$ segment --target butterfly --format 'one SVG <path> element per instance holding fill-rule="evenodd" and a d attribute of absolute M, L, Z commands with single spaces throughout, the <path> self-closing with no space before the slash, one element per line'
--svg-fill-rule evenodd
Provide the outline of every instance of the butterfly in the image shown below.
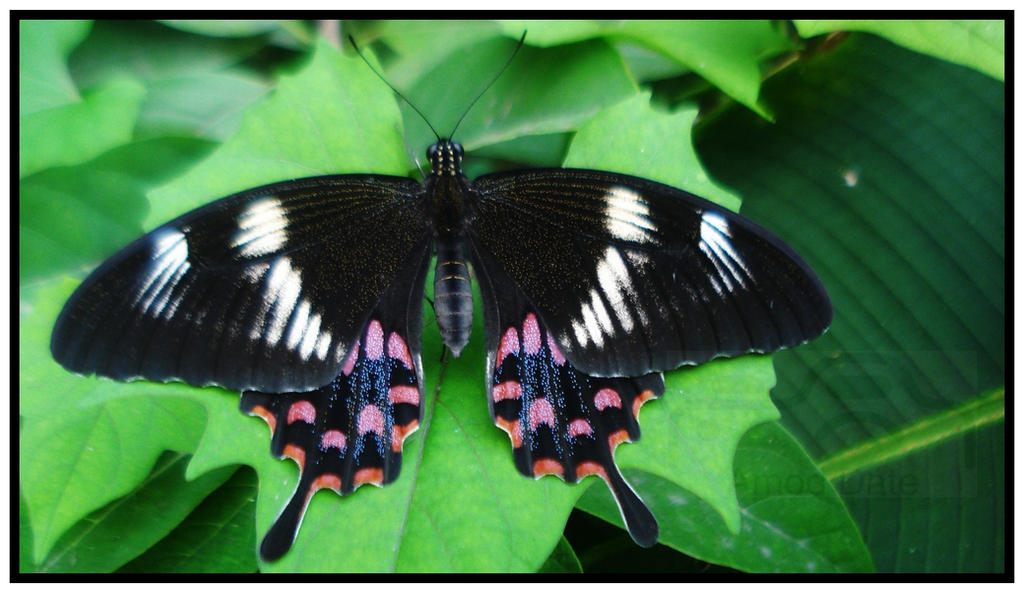
<path fill-rule="evenodd" d="M 423 409 L 422 305 L 428 273 L 434 261 L 433 306 L 443 343 L 457 357 L 469 339 L 473 314 L 472 277 L 481 294 L 487 351 L 484 390 L 493 420 L 510 437 L 516 469 L 526 476 L 556 475 L 571 483 L 595 474 L 607 483 L 633 540 L 645 547 L 658 541 L 658 522 L 618 469 L 613 456 L 618 444 L 639 439 L 638 409 L 665 391 L 661 372 L 723 356 L 773 351 L 805 342 L 823 333 L 833 318 L 828 294 L 810 267 L 780 239 L 748 219 L 683 190 L 633 176 L 584 169 L 534 169 L 488 174 L 471 181 L 462 173 L 463 147 L 442 137 L 426 151 L 431 170 L 422 183 L 409 178 L 370 174 L 331 175 L 273 183 L 219 199 L 158 227 L 103 262 L 74 292 L 58 317 L 50 342 L 54 359 L 71 371 L 123 380 L 181 381 L 242 391 L 241 411 L 264 418 L 272 430 L 271 453 L 297 461 L 301 471 L 296 489 L 261 542 L 260 555 L 268 561 L 282 557 L 291 547 L 312 494 L 325 487 L 346 494 L 365 484 L 386 485 L 398 477 L 404 440 L 418 428 Z"/>

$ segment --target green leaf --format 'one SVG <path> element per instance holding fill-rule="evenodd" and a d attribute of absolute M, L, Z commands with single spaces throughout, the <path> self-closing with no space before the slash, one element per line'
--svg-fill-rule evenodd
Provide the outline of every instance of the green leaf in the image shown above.
<path fill-rule="evenodd" d="M 507 36 L 518 39 L 525 31 L 527 35 L 526 42 L 531 45 L 543 47 L 575 43 L 598 37 L 619 30 L 622 25 L 622 21 L 574 20 L 505 20 L 499 21 L 502 30 Z"/>
<path fill-rule="evenodd" d="M 187 76 L 161 79 L 150 83 L 146 100 L 142 107 L 135 133 L 137 138 L 165 136 L 182 136 L 224 141 L 238 129 L 243 111 L 265 95 L 269 89 L 265 82 L 254 76 L 229 72 L 199 73 Z"/>
<path fill-rule="evenodd" d="M 161 24 L 183 31 L 196 34 L 217 37 L 244 37 L 260 35 L 272 32 L 280 28 L 280 23 L 275 20 L 207 20 L 160 20 Z"/>
<path fill-rule="evenodd" d="M 836 492 L 794 440 L 774 421 L 755 426 L 744 435 L 736 452 L 734 469 L 742 526 L 737 532 L 729 530 L 718 514 L 703 500 L 666 479 L 651 475 L 643 476 L 649 486 L 645 498 L 662 524 L 662 542 L 702 560 L 754 572 L 847 572 L 872 570 L 870 557 L 850 516 Z M 580 508 L 614 522 L 619 512 L 609 501 L 590 491 L 579 501 Z"/>
<path fill-rule="evenodd" d="M 20 360 L 20 397 L 23 420 L 19 437 L 20 486 L 31 518 L 34 540 L 33 558 L 39 563 L 64 531 L 88 513 L 131 491 L 148 473 L 163 450 L 189 451 L 194 448 L 205 425 L 205 410 L 185 396 L 197 388 L 149 383 L 118 383 L 108 380 L 79 378 L 61 369 L 49 356 L 49 333 L 60 307 L 73 288 L 74 282 L 65 281 L 43 285 L 34 301 L 24 303 L 19 344 Z"/>
<path fill-rule="evenodd" d="M 371 40 L 384 68 L 384 72 L 389 83 L 404 92 L 412 88 L 415 82 L 450 57 L 452 53 L 464 47 L 494 37 L 501 29 L 494 21 L 466 20 L 416 20 L 352 21 L 348 23 L 355 29 L 354 38 L 363 46 Z M 488 78 L 478 81 L 485 83 Z"/>
<path fill-rule="evenodd" d="M 70 67 L 75 80 L 81 88 L 89 88 L 115 77 L 126 76 L 146 82 L 225 70 L 255 53 L 261 46 L 259 39 L 237 39 L 215 38 L 190 34 L 155 23 L 144 21 L 98 21 L 91 33 L 71 57 Z"/>
<path fill-rule="evenodd" d="M 118 572 L 131 573 L 195 573 L 205 571 L 223 573 L 251 573 L 256 571 L 257 563 L 252 551 L 256 546 L 254 521 L 257 475 L 249 468 L 243 467 L 234 472 L 231 478 L 205 500 L 169 535 L 136 559 L 121 568 Z"/>
<path fill-rule="evenodd" d="M 833 454 L 819 462 L 821 470 L 833 481 L 855 473 L 932 446 L 937 443 L 959 436 L 991 423 L 1003 420 L 1005 415 L 1004 402 L 1004 389 L 999 389 L 951 409 L 917 421 L 891 434 L 882 436 L 860 443 L 856 446 Z"/>
<path fill-rule="evenodd" d="M 760 64 L 765 59 L 793 49 L 792 43 L 778 25 L 770 21 L 667 21 L 628 21 L 623 25 L 622 34 L 636 42 L 658 51 L 686 66 L 737 101 L 766 118 L 770 115 L 758 100 L 762 77 Z"/>
<path fill-rule="evenodd" d="M 82 101 L 37 111 L 21 116 L 19 123 L 19 175 L 22 177 L 48 167 L 77 164 L 89 160 L 114 147 L 129 141 L 144 95 L 144 88 L 137 82 L 129 78 L 116 78 L 83 94 Z"/>
<path fill-rule="evenodd" d="M 127 75 L 143 82 L 147 90 L 134 133 L 136 139 L 173 135 L 193 136 L 221 141 L 233 134 L 240 122 L 240 112 L 269 91 L 267 81 L 251 68 L 236 64 L 258 47 L 250 40 L 218 40 L 190 35 L 152 23 L 126 23 L 100 21 L 90 36 L 72 57 L 71 66 L 76 79 L 85 87 L 104 82 L 110 78 Z"/>
<path fill-rule="evenodd" d="M 580 562 L 567 539 L 563 536 L 557 545 L 555 549 L 538 572 L 543 573 L 582 573 L 583 570 Z"/>
<path fill-rule="evenodd" d="M 979 70 L 999 80 L 1004 80 L 1005 58 L 1005 22 L 1001 20 L 797 20 L 793 22 L 802 37 L 809 37 L 834 31 L 860 31 L 876 34 L 904 47 Z"/>
<path fill-rule="evenodd" d="M 273 96 L 246 111 L 238 133 L 186 176 L 150 194 L 153 207 L 145 226 L 151 228 L 173 217 L 218 197 L 274 181 L 332 173 L 363 172 L 403 174 L 408 166 L 401 143 L 399 113 L 389 91 L 358 58 L 346 58 L 325 42 L 320 42 L 310 63 L 297 75 L 283 79 Z M 312 95 L 332 98 L 328 101 L 310 100 Z"/>
<path fill-rule="evenodd" d="M 690 133 L 698 111 L 692 108 L 682 109 L 672 114 L 661 113 L 651 108 L 649 95 L 641 94 L 601 112 L 581 126 L 574 139 L 571 151 L 564 163 L 565 167 L 582 167 L 620 172 L 650 179 L 684 189 L 735 210 L 739 209 L 740 201 L 737 196 L 712 182 L 703 168 L 694 150 Z M 613 142 L 607 140 L 607 130 L 628 130 L 628 134 L 618 135 Z M 647 158 L 653 154 L 666 154 L 668 158 Z"/>
<path fill-rule="evenodd" d="M 122 145 L 80 165 L 50 168 L 24 178 L 19 187 L 19 218 L 20 278 L 22 282 L 29 282 L 58 273 L 76 271 L 86 266 L 96 264 L 141 234 L 143 221 L 148 208 L 143 196 L 152 188 L 178 175 L 207 154 L 213 145 L 207 142 L 183 138 L 160 138 Z"/>
<path fill-rule="evenodd" d="M 232 472 L 228 470 L 212 472 L 195 481 L 185 482 L 182 477 L 187 461 L 185 454 L 169 453 L 163 456 L 154 469 L 132 492 L 94 512 L 76 524 L 63 535 L 37 569 L 41 572 L 64 573 L 86 573 L 111 572 L 140 554 L 170 532 L 179 523 L 212 491 L 227 479 Z"/>
<path fill-rule="evenodd" d="M 744 196 L 743 213 L 778 233 L 810 262 L 830 292 L 836 314 L 831 330 L 811 345 L 774 356 L 780 379 L 774 394 L 785 424 L 816 459 L 865 448 L 866 459 L 885 462 L 871 469 L 861 460 L 839 484 L 880 571 L 994 571 L 1002 568 L 1004 507 L 999 485 L 1004 481 L 1002 427 L 997 414 L 982 414 L 990 424 L 978 430 L 975 415 L 961 415 L 964 409 L 996 407 L 987 395 L 1005 386 L 1005 223 L 1004 84 L 975 71 L 899 48 L 875 36 L 853 35 L 832 51 L 769 79 L 762 97 L 779 116 L 772 127 L 735 108 L 709 123 L 698 136 L 698 151 L 714 177 L 737 189 Z M 924 439 L 918 429 L 938 417 L 959 425 L 947 441 Z M 915 434 L 915 446 L 896 452 L 884 435 Z"/>
<path fill-rule="evenodd" d="M 619 57 L 604 41 L 594 41 L 545 49 L 523 46 L 508 68 L 466 113 L 473 100 L 500 71 L 516 47 L 515 40 L 497 37 L 458 49 L 435 68 L 423 75 L 406 95 L 422 112 L 430 115 L 432 125 L 442 134 L 448 134 L 465 112 L 465 116 L 458 129 L 459 140 L 467 150 L 527 135 L 538 135 L 571 130 L 603 108 L 617 103 L 637 92 Z M 419 120 L 419 116 L 407 113 L 405 123 L 407 127 L 406 138 L 409 146 L 425 146 L 433 141 L 433 135 Z M 473 84 L 451 84 L 452 80 L 480 81 Z"/>
<path fill-rule="evenodd" d="M 29 114 L 77 103 L 82 99 L 68 71 L 66 63 L 69 54 L 87 35 L 91 26 L 90 21 L 34 20 L 19 20 L 18 24 L 19 48 L 19 116 L 23 117 Z"/>

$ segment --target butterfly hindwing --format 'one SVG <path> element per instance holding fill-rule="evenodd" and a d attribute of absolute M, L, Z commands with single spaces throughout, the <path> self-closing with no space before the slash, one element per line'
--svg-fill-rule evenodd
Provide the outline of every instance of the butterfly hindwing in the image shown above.
<path fill-rule="evenodd" d="M 320 488 L 330 488 L 341 494 L 350 493 L 363 484 L 387 485 L 398 477 L 404 439 L 419 427 L 423 378 L 420 356 L 420 328 L 424 273 L 429 258 L 425 258 L 400 277 L 370 315 L 336 378 L 327 385 L 309 392 L 279 394 L 249 391 L 243 393 L 240 406 L 243 412 L 264 417 L 272 431 L 271 453 L 279 458 L 289 457 L 300 466 L 300 477 L 294 493 L 264 538 L 259 552 L 267 561 L 279 558 L 290 548 L 310 498 Z"/>
<path fill-rule="evenodd" d="M 652 546 L 658 538 L 658 527 L 654 516 L 622 476 L 614 460 L 614 450 L 620 443 L 634 441 L 640 437 L 638 414 L 643 403 L 661 395 L 665 389 L 661 374 L 653 373 L 638 377 L 598 377 L 582 372 L 567 360 L 535 309 L 518 288 L 486 255 L 476 252 L 474 265 L 483 298 L 488 350 L 487 379 L 489 404 L 493 420 L 510 436 L 516 468 L 525 476 L 555 475 L 572 484 L 589 475 L 598 475 L 609 485 L 631 536 L 639 545 Z"/>
<path fill-rule="evenodd" d="M 471 240 L 501 266 L 535 306 L 570 361 L 580 370 L 603 376 L 637 376 L 702 362 L 716 356 L 771 351 L 805 342 L 823 332 L 832 318 L 831 304 L 817 276 L 796 253 L 768 231 L 741 216 L 687 192 L 644 179 L 601 171 L 565 169 L 539 169 L 482 176 L 472 183 Z"/>
<path fill-rule="evenodd" d="M 50 346 L 55 359 L 71 370 L 119 379 L 181 380 L 196 385 L 215 384 L 237 390 L 300 391 L 324 386 L 334 378 L 367 317 L 397 274 L 429 249 L 429 223 L 422 214 L 422 187 L 411 179 L 371 175 L 339 175 L 282 182 L 253 189 L 210 203 L 152 231 L 111 257 L 84 281 L 69 300 L 56 323 Z"/>

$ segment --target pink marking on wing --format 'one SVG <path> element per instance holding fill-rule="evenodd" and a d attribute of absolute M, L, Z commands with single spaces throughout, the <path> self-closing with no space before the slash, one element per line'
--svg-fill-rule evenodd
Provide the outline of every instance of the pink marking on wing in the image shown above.
<path fill-rule="evenodd" d="M 564 365 L 566 361 L 564 355 L 559 348 L 550 333 L 546 332 L 547 342 L 555 364 L 559 366 Z"/>
<path fill-rule="evenodd" d="M 535 354 L 540 351 L 542 343 L 541 332 L 536 317 L 533 313 L 528 313 L 524 319 L 523 328 L 523 345 L 524 351 L 528 354 Z"/>
<path fill-rule="evenodd" d="M 292 404 L 289 408 L 287 416 L 287 425 L 297 421 L 302 421 L 311 424 L 315 423 L 316 411 L 312 403 L 306 400 L 301 400 Z"/>
<path fill-rule="evenodd" d="M 603 388 L 596 393 L 594 397 L 594 402 L 595 406 L 599 411 L 609 407 L 620 408 L 622 407 L 622 403 L 619 394 L 615 391 L 609 388 Z"/>
<path fill-rule="evenodd" d="M 382 326 L 378 320 L 374 319 L 368 324 L 366 332 L 366 345 L 365 349 L 367 358 L 374 360 L 380 359 L 383 355 L 384 351 L 384 339 Z"/>
<path fill-rule="evenodd" d="M 530 423 L 530 429 L 535 430 L 538 424 L 547 424 L 550 428 L 555 428 L 555 416 L 554 411 L 548 399 L 544 398 L 540 398 L 533 401 L 530 405 L 529 411 Z"/>
<path fill-rule="evenodd" d="M 589 435 L 593 433 L 593 430 L 589 422 L 582 418 L 576 418 L 568 425 L 568 433 L 570 437 L 574 438 L 580 435 Z"/>
<path fill-rule="evenodd" d="M 521 397 L 522 388 L 519 382 L 512 380 L 507 380 L 492 387 L 492 400 L 496 402 L 507 399 L 517 399 Z"/>
<path fill-rule="evenodd" d="M 343 364 L 342 371 L 345 376 L 349 376 L 353 370 L 358 356 L 360 344 L 358 340 L 349 351 Z"/>
<path fill-rule="evenodd" d="M 360 435 L 372 432 L 382 436 L 384 432 L 384 419 L 383 415 L 378 407 L 372 404 L 366 404 L 359 413 L 357 421 L 358 431 Z"/>
<path fill-rule="evenodd" d="M 403 338 L 396 332 L 391 332 L 388 338 L 388 356 L 401 362 L 408 370 L 414 370 L 413 363 L 410 352 Z"/>
<path fill-rule="evenodd" d="M 390 388 L 389 393 L 389 400 L 392 404 L 405 403 L 415 405 L 419 405 L 420 401 L 420 393 L 417 387 L 405 385 L 398 385 Z"/>
<path fill-rule="evenodd" d="M 332 430 L 325 431 L 321 439 L 321 449 L 326 450 L 333 447 L 344 451 L 346 444 L 346 438 L 344 434 L 338 430 Z"/>
<path fill-rule="evenodd" d="M 495 363 L 495 369 L 499 368 L 503 361 L 508 355 L 518 353 L 520 349 L 520 345 L 517 330 L 513 327 L 509 327 L 506 331 L 502 338 L 497 351 Z"/>

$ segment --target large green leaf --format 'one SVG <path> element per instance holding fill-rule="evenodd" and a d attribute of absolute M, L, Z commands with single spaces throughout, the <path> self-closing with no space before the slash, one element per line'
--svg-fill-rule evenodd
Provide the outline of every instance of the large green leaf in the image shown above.
<path fill-rule="evenodd" d="M 69 54 L 88 35 L 91 25 L 89 21 L 27 20 L 18 22 L 19 52 L 19 116 L 78 102 L 81 97 L 68 71 L 66 61 Z"/>
<path fill-rule="evenodd" d="M 441 135 L 449 134 L 464 113 L 457 136 L 467 150 L 519 137 L 571 130 L 603 108 L 614 104 L 634 94 L 636 90 L 619 57 L 610 46 L 600 40 L 539 50 L 525 44 L 501 77 L 481 96 L 471 111 L 464 112 L 508 60 L 516 46 L 514 39 L 495 37 L 453 51 L 447 59 L 418 79 L 407 94 L 422 112 L 430 115 L 431 122 Z M 414 114 L 405 118 L 407 129 L 406 138 L 410 146 L 425 146 L 435 139 Z M 473 84 L 452 84 L 452 80 L 480 81 Z"/>
<path fill-rule="evenodd" d="M 39 564 L 63 532 L 90 512 L 132 491 L 147 475 L 163 450 L 189 451 L 195 448 L 206 422 L 203 407 L 183 395 L 197 390 L 191 387 L 148 383 L 125 383 L 77 377 L 61 369 L 49 356 L 49 334 L 63 300 L 71 294 L 72 281 L 51 283 L 41 289 L 22 320 L 19 344 L 20 361 L 20 411 L 24 418 L 19 435 L 19 482 L 29 513 L 33 534 L 33 559 Z"/>
<path fill-rule="evenodd" d="M 779 116 L 771 127 L 736 108 L 704 127 L 697 147 L 713 175 L 744 195 L 743 212 L 781 233 L 819 272 L 833 299 L 837 318 L 828 334 L 808 347 L 775 355 L 780 381 L 774 396 L 783 413 L 783 422 L 827 469 L 863 529 L 878 570 L 991 571 L 1003 568 L 1002 516 L 1003 459 L 1000 392 L 1005 382 L 1005 277 L 1004 86 L 986 75 L 902 49 L 871 35 L 855 35 L 835 49 L 767 82 L 762 97 Z"/>
<path fill-rule="evenodd" d="M 528 42 L 548 46 L 577 42 L 596 37 L 625 39 L 657 52 L 695 72 L 744 105 L 763 115 L 768 115 L 757 101 L 762 78 L 761 64 L 764 59 L 793 48 L 783 28 L 770 21 L 738 20 L 633 20 L 629 21 L 502 21 L 502 27 L 509 36 L 517 36 L 527 30 Z"/>
<path fill-rule="evenodd" d="M 48 167 L 77 164 L 95 157 L 112 148 L 129 141 L 144 95 L 144 89 L 135 79 L 119 77 L 111 79 L 83 94 L 81 101 L 47 109 L 33 111 L 20 117 L 19 124 L 19 176 L 23 177 Z"/>
<path fill-rule="evenodd" d="M 79 165 L 50 168 L 23 178 L 19 188 L 19 276 L 21 281 L 30 282 L 56 272 L 72 272 L 99 261 L 139 235 L 148 206 L 145 200 L 146 192 L 180 174 L 208 153 L 212 146 L 209 142 L 185 138 L 160 138 L 146 141 L 127 143 Z"/>
<path fill-rule="evenodd" d="M 800 34 L 807 37 L 834 31 L 860 31 L 873 33 L 908 48 L 977 69 L 1000 80 L 1004 80 L 1005 54 L 1004 40 L 1005 22 L 1000 20 L 881 20 L 798 20 L 794 22 Z"/>
<path fill-rule="evenodd" d="M 100 21 L 71 58 L 70 67 L 75 80 L 86 88 L 120 76 L 129 76 L 144 83 L 146 91 L 134 132 L 135 139 L 172 135 L 190 136 L 222 141 L 237 129 L 242 111 L 268 91 L 269 85 L 257 71 L 238 63 L 259 47 L 251 40 L 210 39 L 180 32 L 153 23 Z"/>
<path fill-rule="evenodd" d="M 403 174 L 408 167 L 401 142 L 399 113 L 389 91 L 359 59 L 345 57 L 325 42 L 321 42 L 307 67 L 300 74 L 283 80 L 272 98 L 262 102 L 246 112 L 239 132 L 209 159 L 175 182 L 151 193 L 153 207 L 145 225 L 150 228 L 211 200 L 258 185 L 290 178 L 349 172 L 373 172 L 385 174 Z M 330 101 L 310 100 L 319 96 L 332 97 Z"/>
<path fill-rule="evenodd" d="M 117 500 L 90 514 L 64 533 L 45 558 L 39 562 L 35 572 L 67 573 L 111 572 L 140 554 L 169 533 L 208 495 L 232 474 L 231 467 L 208 473 L 196 480 L 187 482 L 182 479 L 188 457 L 179 453 L 168 453 L 163 456 L 149 474 L 129 495 Z"/>
<path fill-rule="evenodd" d="M 662 521 L 662 542 L 703 560 L 754 572 L 848 572 L 873 570 L 869 553 L 839 495 L 795 441 L 776 423 L 764 423 L 748 431 L 739 442 L 734 467 L 741 522 L 740 530 L 731 530 L 716 512 L 701 498 L 661 477 L 646 475 L 643 480 L 649 484 L 647 501 L 659 517 L 671 517 L 672 521 Z M 593 488 L 579 502 L 579 507 L 614 522 L 619 512 L 609 500 L 596 496 Z"/>
<path fill-rule="evenodd" d="M 237 470 L 233 475 L 199 506 L 169 535 L 136 559 L 121 568 L 119 572 L 134 573 L 187 573 L 191 572 L 250 573 L 257 570 L 256 559 L 252 553 L 255 543 L 254 518 L 257 481 L 255 473 L 249 468 L 244 467 Z M 219 472 L 209 472 L 204 475 L 213 475 Z"/>

